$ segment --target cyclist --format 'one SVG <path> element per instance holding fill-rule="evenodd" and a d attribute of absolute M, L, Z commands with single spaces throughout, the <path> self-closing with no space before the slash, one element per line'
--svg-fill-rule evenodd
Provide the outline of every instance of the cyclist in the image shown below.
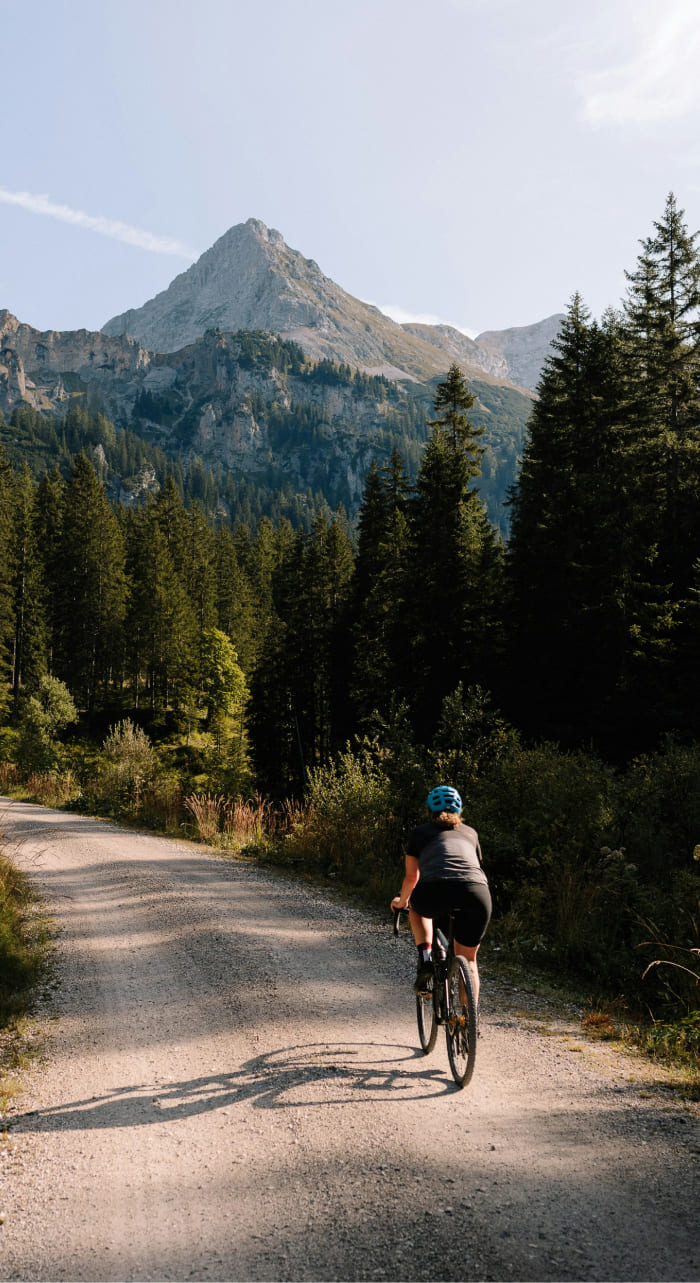
<path fill-rule="evenodd" d="M 392 909 L 409 909 L 409 919 L 418 952 L 418 966 L 414 990 L 422 993 L 433 973 L 432 953 L 433 921 L 450 912 L 454 913 L 454 952 L 465 958 L 471 970 L 477 1007 L 479 995 L 479 977 L 476 956 L 491 917 L 492 905 L 488 882 L 482 867 L 478 832 L 462 822 L 462 800 L 457 790 L 451 786 L 441 785 L 432 789 L 425 802 L 431 819 L 412 830 L 406 846 L 404 877 L 400 893 L 392 901 Z"/>

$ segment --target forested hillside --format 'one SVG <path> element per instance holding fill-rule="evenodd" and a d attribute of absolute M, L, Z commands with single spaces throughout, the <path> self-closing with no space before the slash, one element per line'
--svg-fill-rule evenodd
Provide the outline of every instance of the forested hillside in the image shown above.
<path fill-rule="evenodd" d="M 357 514 L 370 461 L 385 462 L 397 448 L 405 459 L 410 478 L 415 477 L 426 439 L 426 419 L 437 382 L 400 384 L 330 360 L 311 361 L 296 344 L 261 332 L 224 333 L 212 329 L 183 350 L 164 355 L 137 348 L 133 341 L 88 333 L 43 335 L 4 313 L 4 336 L 0 335 L 0 439 L 12 463 L 28 462 L 36 478 L 56 464 L 64 474 L 81 447 L 86 450 L 111 496 L 127 503 L 158 487 L 170 472 L 184 498 L 197 499 L 208 516 L 224 515 L 233 525 L 283 515 L 308 525 L 317 508 L 343 506 L 350 515 Z M 531 402 L 529 395 L 486 378 L 473 384 L 475 422 L 485 428 L 484 469 L 480 484 L 493 523 L 501 530 L 507 528 L 504 501 L 518 469 Z"/>
<path fill-rule="evenodd" d="M 136 814 L 160 770 L 162 789 L 245 796 L 256 789 L 273 799 L 311 799 L 311 811 L 285 850 L 315 851 L 320 868 L 379 885 L 396 865 L 405 826 L 419 816 L 426 786 L 440 776 L 459 784 L 484 841 L 503 929 L 516 946 L 644 1003 L 643 964 L 662 946 L 678 961 L 700 944 L 700 882 L 692 851 L 700 841 L 700 699 L 697 680 L 697 623 L 700 592 L 700 257 L 671 196 L 642 251 L 621 309 L 594 322 L 576 296 L 543 374 L 512 506 L 512 536 L 502 543 L 478 494 L 484 440 L 472 395 L 456 365 L 437 387 L 414 480 L 398 449 L 368 467 L 356 533 L 344 514 L 321 506 L 307 524 L 283 516 L 242 525 L 168 471 L 164 459 L 102 421 L 72 418 L 56 436 L 65 468 L 37 479 L 28 465 L 0 463 L 0 659 L 7 751 L 25 771 L 84 770 L 81 786 L 95 801 L 126 740 L 144 732 L 163 749 L 137 784 L 126 773 L 123 794 Z M 108 447 L 124 454 L 130 475 L 152 466 L 156 478 L 136 504 L 109 492 Z M 700 1028 L 692 982 L 671 981 L 657 970 L 652 1001 L 674 1004 Z M 79 735 L 104 753 L 100 786 L 87 769 Z M 32 432 L 39 459 L 41 425 L 21 411 L 14 430 Z M 331 380 L 354 377 L 332 366 Z"/>
<path fill-rule="evenodd" d="M 66 463 L 82 432 L 93 441 L 92 457 L 82 450 L 70 464 L 66 478 L 55 468 L 37 484 L 26 461 L 19 471 L 2 463 L 3 666 L 15 713 L 44 672 L 63 680 L 83 710 L 139 710 L 145 703 L 154 717 L 189 718 L 192 701 L 201 703 L 211 630 L 220 630 L 234 646 L 255 694 L 247 718 L 258 776 L 281 791 L 301 786 L 300 764 L 320 766 L 376 706 L 384 710 L 388 690 L 414 703 L 426 728 L 432 725 L 437 700 L 461 681 L 496 681 L 503 644 L 501 610 L 503 552 L 472 482 L 480 475 L 479 430 L 454 405 L 471 407 L 473 400 L 456 366 L 435 398 L 447 416 L 434 421 L 414 488 L 410 485 L 404 460 L 396 451 L 387 463 L 370 467 L 359 522 L 358 556 L 346 514 L 319 510 L 307 529 L 284 518 L 250 528 L 223 520 L 208 522 L 196 497 L 186 505 L 177 478 L 169 474 L 159 486 L 155 466 L 166 469 L 162 455 L 145 456 L 135 439 L 78 410 L 69 412 L 60 441 Z M 154 473 L 139 505 L 110 499 L 104 480 L 110 471 L 107 449 L 122 451 L 126 466 Z M 43 427 L 31 411 L 19 411 L 15 424 L 37 438 Z M 453 601 L 436 637 L 432 634 L 447 585 Z M 427 606 L 430 626 L 420 623 Z"/>

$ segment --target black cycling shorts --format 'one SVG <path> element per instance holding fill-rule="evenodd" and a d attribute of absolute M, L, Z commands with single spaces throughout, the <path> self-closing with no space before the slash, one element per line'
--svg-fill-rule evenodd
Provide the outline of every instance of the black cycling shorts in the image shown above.
<path fill-rule="evenodd" d="M 454 936 L 457 942 L 469 948 L 477 946 L 481 942 L 489 923 L 492 910 L 491 894 L 487 885 L 451 880 L 447 881 L 419 881 L 411 896 L 410 905 L 420 916 L 437 920 L 445 918 L 446 913 L 453 912 L 455 917 Z M 444 931 L 446 924 L 440 923 Z"/>

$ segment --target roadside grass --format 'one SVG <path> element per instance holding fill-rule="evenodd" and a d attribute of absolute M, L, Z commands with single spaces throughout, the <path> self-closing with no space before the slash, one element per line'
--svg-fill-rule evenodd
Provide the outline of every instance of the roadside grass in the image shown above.
<path fill-rule="evenodd" d="M 0 1113 L 5 1113 L 11 1099 L 20 1092 L 19 1075 L 40 1048 L 40 1039 L 30 1016 L 38 987 L 47 974 L 50 954 L 50 940 L 49 925 L 38 905 L 29 881 L 5 854 L 0 853 Z"/>
<path fill-rule="evenodd" d="M 484 973 L 492 973 L 503 987 L 519 1018 L 536 1028 L 540 1035 L 560 1038 L 562 1034 L 555 1012 L 559 1011 L 571 1025 L 578 1025 L 581 1039 L 589 1043 L 602 1043 L 638 1054 L 651 1069 L 657 1064 L 661 1073 L 654 1089 L 670 1091 L 689 1101 L 700 1101 L 700 1048 L 697 1035 L 700 1024 L 697 1013 L 676 1021 L 656 1021 L 641 1011 L 629 1011 L 623 996 L 610 997 L 604 994 L 584 996 L 572 977 L 556 976 L 523 958 L 510 956 L 507 946 L 499 940 L 499 925 L 496 921 L 482 948 Z M 581 1050 L 572 1044 L 570 1050 Z"/>

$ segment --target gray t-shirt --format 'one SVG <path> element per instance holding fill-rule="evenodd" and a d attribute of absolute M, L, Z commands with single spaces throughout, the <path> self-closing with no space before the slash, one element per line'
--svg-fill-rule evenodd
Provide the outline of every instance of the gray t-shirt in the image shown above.
<path fill-rule="evenodd" d="M 421 882 L 438 881 L 457 881 L 483 885 L 489 884 L 481 866 L 481 856 L 477 831 L 461 822 L 456 829 L 442 829 L 429 821 L 412 830 L 406 848 L 407 854 L 418 859 Z"/>

